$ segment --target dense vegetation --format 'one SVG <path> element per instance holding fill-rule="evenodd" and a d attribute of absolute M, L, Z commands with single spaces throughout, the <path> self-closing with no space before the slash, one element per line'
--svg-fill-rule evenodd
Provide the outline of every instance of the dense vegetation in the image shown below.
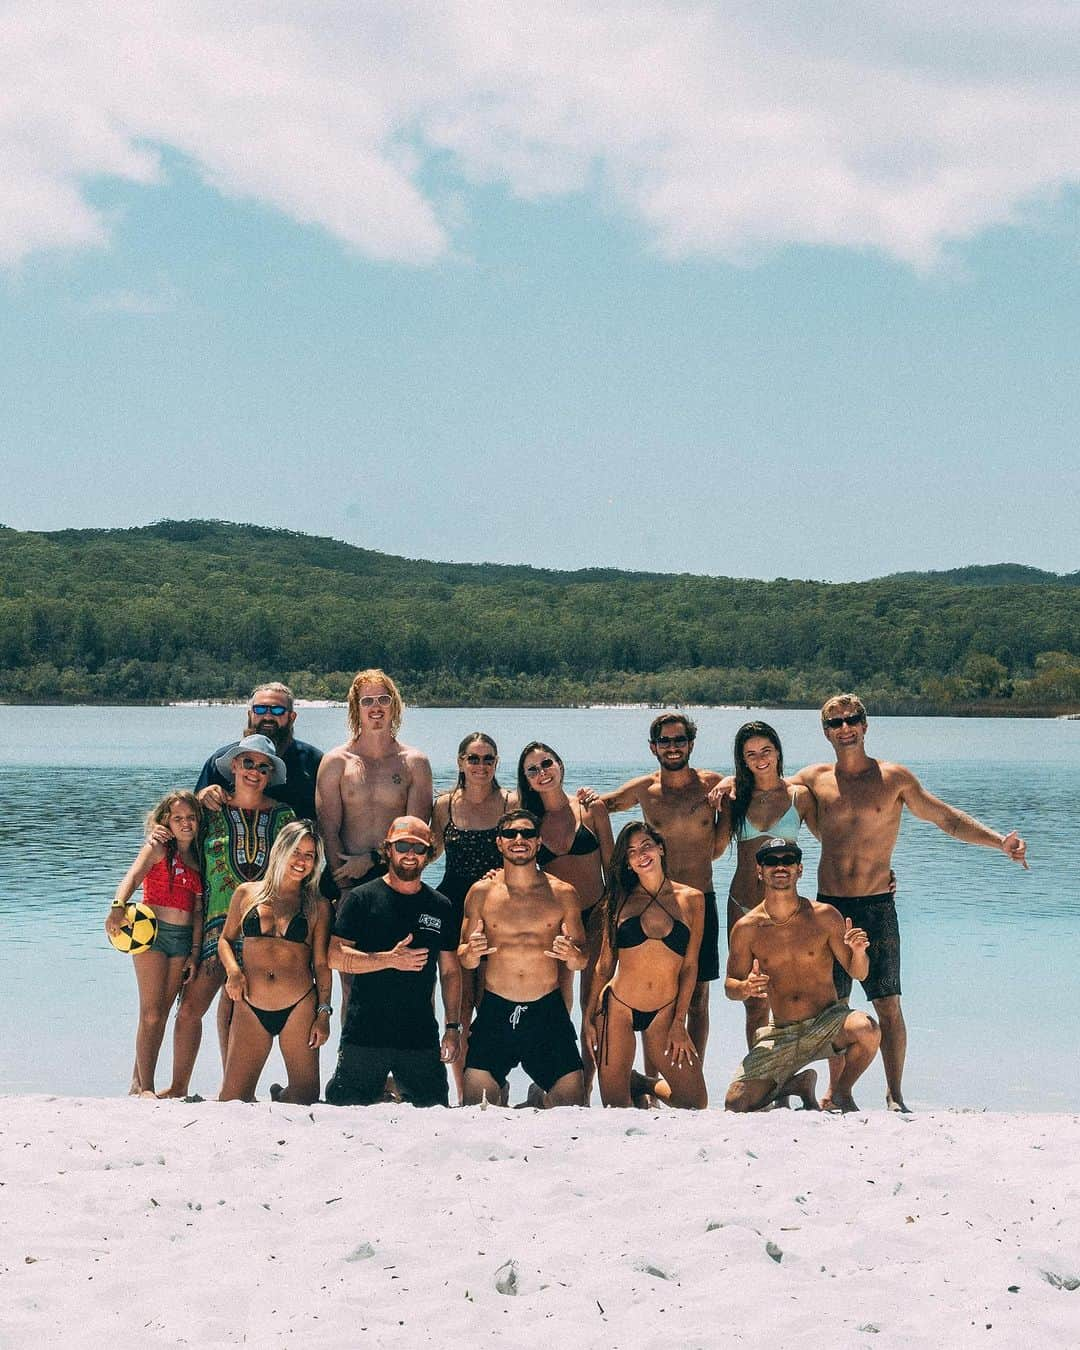
<path fill-rule="evenodd" d="M 421 703 L 567 703 L 620 701 L 815 705 L 838 688 L 856 687 L 880 710 L 1069 710 L 1080 708 L 1080 573 L 1064 577 L 1010 565 L 837 584 L 789 580 L 763 581 L 595 570 L 566 573 L 518 567 L 417 562 L 287 531 L 207 521 L 164 522 L 141 529 L 24 533 L 0 527 L 0 700 L 140 701 L 243 696 L 258 678 L 283 677 L 306 697 L 342 697 L 356 668 L 381 664 L 401 679 L 411 701 Z"/>

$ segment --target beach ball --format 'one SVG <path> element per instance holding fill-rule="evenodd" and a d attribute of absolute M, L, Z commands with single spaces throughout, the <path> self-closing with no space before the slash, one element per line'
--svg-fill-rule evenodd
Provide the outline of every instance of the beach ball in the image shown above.
<path fill-rule="evenodd" d="M 157 931 L 157 920 L 153 910 L 143 903 L 131 903 L 126 906 L 124 924 L 115 936 L 110 935 L 109 940 L 118 951 L 134 955 L 140 954 L 148 949 L 154 941 Z"/>

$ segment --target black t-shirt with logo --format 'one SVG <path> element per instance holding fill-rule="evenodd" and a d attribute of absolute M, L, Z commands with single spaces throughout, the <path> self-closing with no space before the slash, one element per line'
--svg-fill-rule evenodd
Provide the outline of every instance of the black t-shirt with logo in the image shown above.
<path fill-rule="evenodd" d="M 411 947 L 426 947 L 430 953 L 422 970 L 413 972 L 390 968 L 353 976 L 342 1042 L 346 1045 L 408 1049 L 426 1049 L 438 1046 L 439 1034 L 432 1004 L 439 951 L 456 950 L 459 941 L 449 901 L 423 882 L 416 893 L 397 892 L 381 878 L 354 887 L 339 905 L 333 933 L 367 953 L 386 952 L 411 934 Z"/>

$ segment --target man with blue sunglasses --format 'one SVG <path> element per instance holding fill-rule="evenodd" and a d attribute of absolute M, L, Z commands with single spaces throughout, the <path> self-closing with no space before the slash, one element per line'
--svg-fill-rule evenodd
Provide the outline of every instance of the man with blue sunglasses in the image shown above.
<path fill-rule="evenodd" d="M 292 807 L 298 818 L 315 820 L 315 783 L 323 752 L 316 747 L 295 739 L 293 729 L 296 717 L 293 692 L 286 684 L 272 682 L 256 686 L 247 705 L 247 723 L 242 736 L 264 735 L 273 742 L 278 755 L 285 762 L 287 777 L 284 783 L 267 787 L 268 795 Z M 230 747 L 224 746 L 215 751 L 205 762 L 194 789 L 201 802 L 210 809 L 220 809 L 232 785 L 218 770 L 216 762 Z"/>

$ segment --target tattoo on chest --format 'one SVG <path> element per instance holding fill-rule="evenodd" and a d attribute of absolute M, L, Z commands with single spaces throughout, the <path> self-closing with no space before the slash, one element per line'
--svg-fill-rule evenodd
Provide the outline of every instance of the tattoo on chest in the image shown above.
<path fill-rule="evenodd" d="M 392 781 L 395 785 L 399 785 L 403 782 L 402 777 L 399 773 L 394 773 L 392 776 Z"/>

